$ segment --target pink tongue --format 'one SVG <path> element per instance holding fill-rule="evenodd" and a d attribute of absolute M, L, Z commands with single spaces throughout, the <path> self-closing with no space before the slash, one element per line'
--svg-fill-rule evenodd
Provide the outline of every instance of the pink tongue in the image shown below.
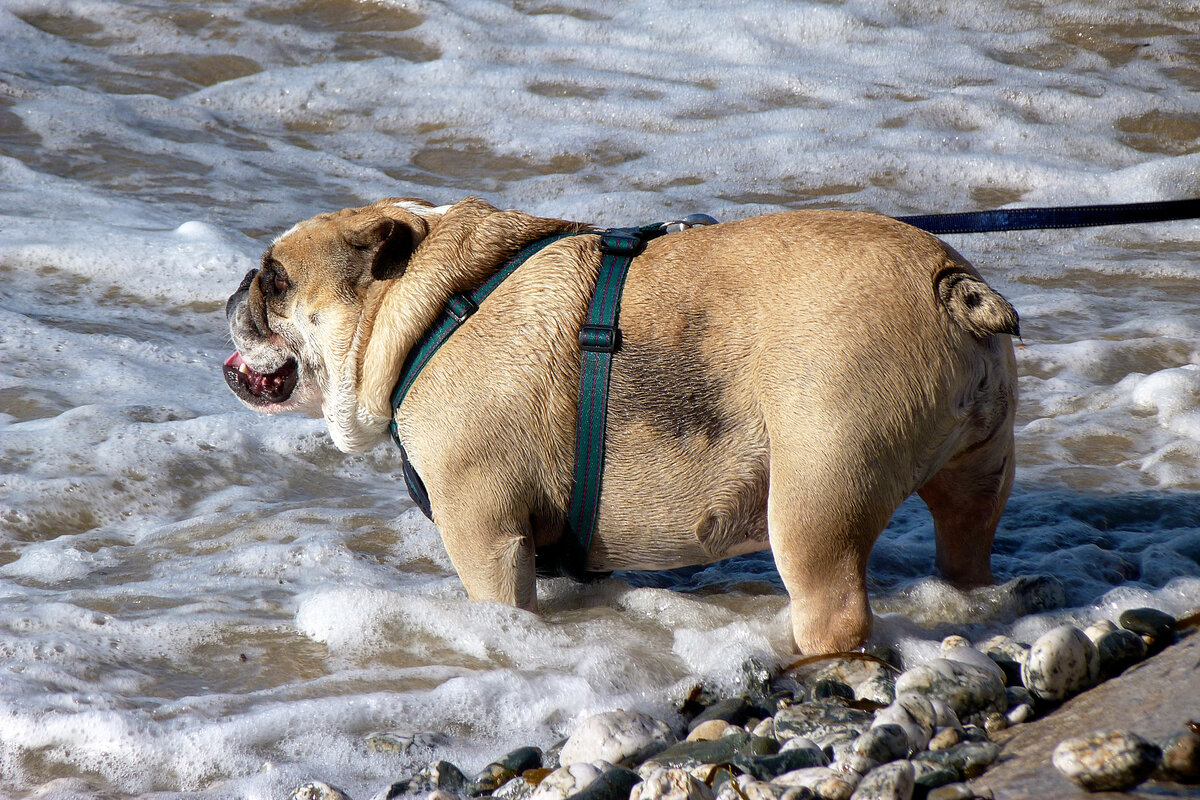
<path fill-rule="evenodd" d="M 232 369 L 237 369 L 244 363 L 239 351 L 234 351 L 224 363 L 224 366 L 234 368 Z"/>

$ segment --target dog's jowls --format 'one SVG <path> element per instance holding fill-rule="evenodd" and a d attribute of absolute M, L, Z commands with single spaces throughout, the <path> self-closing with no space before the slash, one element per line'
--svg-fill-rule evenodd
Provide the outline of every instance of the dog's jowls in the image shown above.
<path fill-rule="evenodd" d="M 864 577 L 870 550 L 898 504 L 914 490 L 927 502 L 935 523 L 938 570 L 960 588 L 989 583 L 992 535 L 1011 488 L 1016 375 L 1010 335 L 1017 334 L 1017 314 L 958 254 L 932 236 L 884 217 L 851 212 L 796 211 L 699 228 L 655 239 L 632 264 L 620 305 L 621 345 L 613 361 L 604 480 L 589 570 L 673 568 L 770 548 L 790 596 L 795 645 L 805 654 L 853 649 L 865 640 L 872 624 Z M 387 435 L 390 395 L 406 353 L 454 293 L 474 289 L 523 246 L 548 235 L 587 226 L 497 209 L 470 197 L 448 208 L 410 200 L 386 200 L 301 222 L 274 242 L 228 303 L 227 313 L 237 352 L 226 362 L 225 377 L 238 397 L 255 410 L 324 413 L 336 445 L 347 451 L 370 447 Z M 500 286 L 426 366 L 395 420 L 412 462 L 424 480 L 446 548 L 470 596 L 536 610 L 535 550 L 560 538 L 571 485 L 580 353 L 577 339 L 599 263 L 597 235 L 561 239 L 540 252 Z"/>

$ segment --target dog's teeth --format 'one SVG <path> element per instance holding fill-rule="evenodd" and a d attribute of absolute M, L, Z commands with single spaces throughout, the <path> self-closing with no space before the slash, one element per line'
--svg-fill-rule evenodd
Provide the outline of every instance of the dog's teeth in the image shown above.
<path fill-rule="evenodd" d="M 243 363 L 243 364 L 239 366 L 239 372 L 245 375 L 250 375 L 251 372 L 247 365 Z"/>

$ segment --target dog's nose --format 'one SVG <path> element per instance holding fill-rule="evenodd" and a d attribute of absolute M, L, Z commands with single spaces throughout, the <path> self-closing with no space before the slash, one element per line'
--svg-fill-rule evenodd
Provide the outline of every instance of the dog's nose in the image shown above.
<path fill-rule="evenodd" d="M 259 270 L 255 268 L 248 271 L 241 282 L 238 288 L 230 297 L 227 302 L 226 309 L 226 316 L 231 318 L 235 311 L 240 297 L 247 292 Z"/>

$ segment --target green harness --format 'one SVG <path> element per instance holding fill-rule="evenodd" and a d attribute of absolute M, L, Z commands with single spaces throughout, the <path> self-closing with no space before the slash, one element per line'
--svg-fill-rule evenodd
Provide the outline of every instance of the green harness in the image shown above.
<path fill-rule="evenodd" d="M 668 232 L 668 225 L 679 224 L 685 227 L 716 222 L 705 215 L 692 215 L 677 223 L 659 223 L 640 227 L 608 229 L 600 234 L 601 263 L 586 319 L 578 335 L 581 352 L 581 375 L 577 417 L 574 474 L 565 530 L 559 544 L 553 570 L 580 579 L 587 579 L 586 560 L 596 526 L 604 463 L 607 401 L 612 355 L 621 346 L 617 320 L 623 287 L 630 263 L 644 249 L 646 242 Z M 392 395 L 393 418 L 389 430 L 401 453 L 405 481 L 413 501 L 429 519 L 433 519 L 430 498 L 399 437 L 395 418 L 400 406 L 420 372 L 441 345 L 478 309 L 483 300 L 522 264 L 545 247 L 561 239 L 587 232 L 556 234 L 528 245 L 476 290 L 467 294 L 458 294 L 448 300 L 442 314 L 409 352 Z M 540 562 L 539 573 L 552 573 Z"/>

